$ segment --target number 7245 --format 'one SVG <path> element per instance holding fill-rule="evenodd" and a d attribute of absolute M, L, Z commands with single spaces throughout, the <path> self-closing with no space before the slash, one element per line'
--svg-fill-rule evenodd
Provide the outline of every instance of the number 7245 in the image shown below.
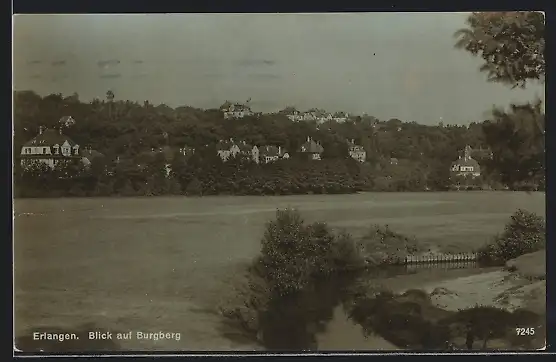
<path fill-rule="evenodd" d="M 533 336 L 535 333 L 535 329 L 534 327 L 524 328 L 519 327 L 517 328 L 516 329 L 516 334 L 519 336 Z"/>

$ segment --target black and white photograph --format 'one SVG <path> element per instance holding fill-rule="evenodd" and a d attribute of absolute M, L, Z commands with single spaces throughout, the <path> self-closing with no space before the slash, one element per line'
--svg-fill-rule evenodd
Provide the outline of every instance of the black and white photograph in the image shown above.
<path fill-rule="evenodd" d="M 461 353 L 488 351 L 538 351 L 546 346 L 545 65 L 545 14 L 538 11 L 472 12 L 393 12 L 275 13 L 23 14 L 13 15 L 13 201 L 14 353 L 51 354 L 185 353 L 190 352 L 268 353 L 371 352 L 429 351 Z"/>

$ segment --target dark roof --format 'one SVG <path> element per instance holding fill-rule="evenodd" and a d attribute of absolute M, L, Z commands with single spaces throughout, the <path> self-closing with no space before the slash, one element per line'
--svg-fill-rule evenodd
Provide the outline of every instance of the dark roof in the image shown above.
<path fill-rule="evenodd" d="M 269 146 L 267 146 L 261 147 L 260 152 L 261 155 L 264 156 L 275 157 L 280 155 L 278 147 L 271 145 Z"/>
<path fill-rule="evenodd" d="M 68 142 L 72 148 L 76 143 L 68 137 L 53 129 L 47 129 L 29 141 L 24 144 L 24 146 L 34 146 L 38 147 L 42 146 L 46 147 L 49 146 L 53 146 L 57 144 L 61 146 L 65 141 L 69 141 Z"/>
<path fill-rule="evenodd" d="M 241 142 L 238 144 L 237 145 L 241 151 L 246 152 L 250 152 L 253 148 L 254 147 L 246 143 Z"/>
<path fill-rule="evenodd" d="M 365 151 L 363 146 L 359 145 L 358 145 L 352 140 L 347 140 L 347 143 L 350 151 L 358 152 L 362 152 Z"/>
<path fill-rule="evenodd" d="M 80 151 L 80 155 L 78 156 L 84 157 L 90 160 L 91 160 L 98 157 L 104 157 L 104 154 L 101 153 L 95 150 L 91 150 L 85 149 Z"/>
<path fill-rule="evenodd" d="M 321 154 L 324 150 L 323 147 L 319 144 L 317 144 L 314 140 L 310 139 L 309 140 L 302 144 L 300 148 L 300 152 L 317 153 Z"/>
<path fill-rule="evenodd" d="M 235 103 L 228 105 L 229 106 L 223 108 L 223 111 L 233 111 L 231 112 L 238 111 L 249 111 L 251 110 L 249 106 L 244 104 L 236 103 Z"/>
<path fill-rule="evenodd" d="M 452 166 L 456 166 L 455 165 L 467 167 L 471 166 L 475 168 L 480 167 L 479 163 L 475 160 L 472 158 L 462 158 L 452 162 Z"/>

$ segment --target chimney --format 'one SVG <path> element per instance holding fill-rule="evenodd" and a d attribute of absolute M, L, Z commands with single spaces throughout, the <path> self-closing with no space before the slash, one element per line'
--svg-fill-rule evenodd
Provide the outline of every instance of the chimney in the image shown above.
<path fill-rule="evenodd" d="M 39 134 L 42 134 L 43 132 L 43 126 L 40 126 L 39 129 Z"/>
<path fill-rule="evenodd" d="M 307 142 L 310 142 L 310 137 L 308 136 L 307 138 Z"/>
<path fill-rule="evenodd" d="M 280 156 L 282 154 L 281 147 L 282 146 L 278 146 L 278 152 Z"/>
<path fill-rule="evenodd" d="M 62 129 L 60 126 L 59 130 L 59 134 L 62 134 Z"/>

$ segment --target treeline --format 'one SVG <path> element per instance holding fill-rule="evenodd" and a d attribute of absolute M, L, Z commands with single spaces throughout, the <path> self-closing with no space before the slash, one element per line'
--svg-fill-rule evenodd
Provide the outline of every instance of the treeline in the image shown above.
<path fill-rule="evenodd" d="M 48 173 L 46 169 L 24 172 L 20 166 L 16 167 L 16 196 L 28 197 L 71 195 L 82 196 L 188 194 L 249 194 L 348 193 L 362 190 L 397 191 L 447 190 L 452 183 L 449 167 L 466 144 L 474 148 L 491 148 L 495 153 L 494 160 L 480 160 L 483 174 L 479 184 L 506 185 L 514 189 L 522 182 L 536 182 L 538 163 L 544 160 L 538 148 L 523 146 L 519 141 L 528 140 L 525 145 L 535 142 L 525 131 L 510 133 L 512 127 L 517 128 L 524 112 L 522 108 L 498 115 L 496 120 L 462 126 L 441 124 L 430 126 L 395 119 L 381 121 L 369 116 L 355 117 L 344 123 L 329 122 L 318 126 L 315 122 L 292 122 L 283 113 L 267 114 L 226 121 L 218 109 L 205 110 L 189 107 L 172 108 L 167 106 L 115 100 L 113 93 L 105 100 L 81 102 L 77 94 L 66 97 L 58 93 L 42 97 L 30 91 L 15 92 L 14 151 L 17 158 L 23 144 L 37 135 L 40 127 L 59 128 L 61 117 L 72 116 L 76 123 L 64 128 L 64 133 L 83 147 L 89 147 L 102 153 L 104 157 L 94 159 L 91 169 L 87 170 L 78 165 Z M 293 156 L 290 160 L 259 166 L 240 159 L 224 163 L 217 157 L 215 145 L 221 140 L 231 138 L 255 145 L 279 145 Z M 295 153 L 308 136 L 321 142 L 324 149 L 321 161 L 307 161 Z M 346 141 L 353 139 L 367 151 L 367 163 L 359 164 L 350 158 Z M 174 151 L 185 146 L 196 149 L 195 154 L 187 157 Z M 171 164 L 172 173 L 166 178 L 165 164 Z"/>

